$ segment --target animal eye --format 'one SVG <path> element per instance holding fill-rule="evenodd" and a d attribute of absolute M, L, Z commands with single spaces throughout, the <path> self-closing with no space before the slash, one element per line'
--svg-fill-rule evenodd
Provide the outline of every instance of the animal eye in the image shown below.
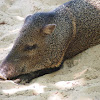
<path fill-rule="evenodd" d="M 27 45 L 24 50 L 25 51 L 32 50 L 37 48 L 37 44 L 35 44 L 31 46 Z"/>

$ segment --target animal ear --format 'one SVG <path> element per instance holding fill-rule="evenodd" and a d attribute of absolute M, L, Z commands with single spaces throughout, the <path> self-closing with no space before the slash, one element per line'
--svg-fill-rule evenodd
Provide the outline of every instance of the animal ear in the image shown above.
<path fill-rule="evenodd" d="M 44 30 L 42 31 L 46 34 L 51 34 L 54 30 L 56 26 L 56 24 L 47 24 L 49 25 L 45 25 L 42 30 Z"/>
<path fill-rule="evenodd" d="M 27 22 L 28 19 L 31 18 L 32 15 L 29 15 L 25 18 L 24 23 Z"/>

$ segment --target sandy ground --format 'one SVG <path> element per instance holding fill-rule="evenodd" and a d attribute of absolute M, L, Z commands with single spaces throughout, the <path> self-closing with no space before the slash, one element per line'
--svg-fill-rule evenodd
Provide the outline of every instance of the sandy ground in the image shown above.
<path fill-rule="evenodd" d="M 16 84 L 11 81 L 4 81 L 0 80 L 0 100 L 48 100 L 100 100 L 100 44 L 96 46 L 89 49 L 69 60 L 66 60 L 63 65 L 63 68 L 60 70 L 51 74 L 48 74 L 38 78 L 34 79 L 31 83 L 24 85 L 20 85 Z M 47 11 L 51 10 L 65 2 L 67 1 L 65 0 L 57 0 L 53 1 L 49 0 L 0 0 L 0 64 L 2 61 L 11 49 L 14 41 L 17 36 L 20 29 L 23 23 L 24 18 L 28 15 L 38 11 Z"/>

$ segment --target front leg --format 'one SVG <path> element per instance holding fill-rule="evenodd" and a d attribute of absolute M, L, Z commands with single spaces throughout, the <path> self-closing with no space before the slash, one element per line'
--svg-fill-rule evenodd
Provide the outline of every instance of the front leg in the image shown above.
<path fill-rule="evenodd" d="M 25 75 L 21 75 L 13 79 L 14 82 L 17 83 L 23 84 L 28 83 L 33 79 L 33 76 L 30 74 L 23 74 Z"/>

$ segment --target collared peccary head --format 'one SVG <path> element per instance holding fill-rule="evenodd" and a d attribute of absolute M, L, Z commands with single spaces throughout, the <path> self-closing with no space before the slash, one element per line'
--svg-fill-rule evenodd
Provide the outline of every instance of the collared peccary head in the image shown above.
<path fill-rule="evenodd" d="M 36 13 L 36 14 L 28 16 L 25 20 L 24 24 L 21 30 L 20 31 L 19 36 L 16 40 L 12 49 L 8 55 L 2 63 L 0 67 L 0 77 L 4 79 L 10 79 L 14 77 L 19 75 L 28 73 L 43 69 L 47 68 L 51 68 L 56 67 L 60 64 L 63 58 L 64 53 L 63 42 L 59 41 L 60 37 L 61 37 L 59 34 L 59 37 L 57 31 L 61 32 L 62 30 L 63 29 L 59 29 L 59 23 L 58 25 L 55 19 L 55 14 L 53 13 Z"/>

